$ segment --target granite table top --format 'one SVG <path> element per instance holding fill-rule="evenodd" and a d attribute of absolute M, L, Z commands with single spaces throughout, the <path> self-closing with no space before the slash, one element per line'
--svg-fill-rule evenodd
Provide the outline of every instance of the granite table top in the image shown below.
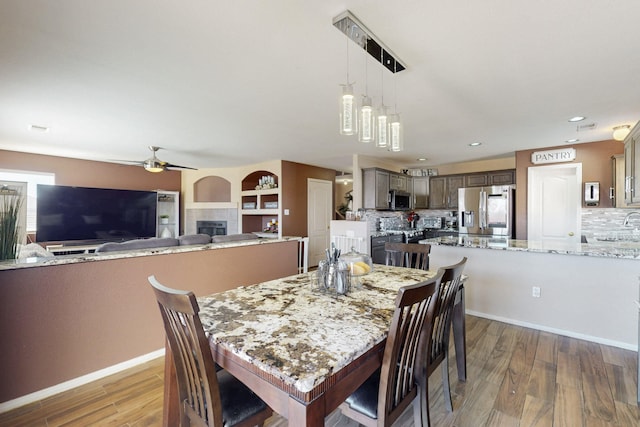
<path fill-rule="evenodd" d="M 425 244 L 487 249 L 539 253 L 601 257 L 627 259 L 640 259 L 640 242 L 624 241 L 619 241 L 588 243 L 578 243 L 570 244 L 554 241 L 517 240 L 498 237 L 470 236 L 458 235 L 460 236 L 446 236 L 423 240 L 419 242 Z"/>
<path fill-rule="evenodd" d="M 424 281 L 433 276 L 436 272 L 376 265 L 371 273 L 361 278 L 361 285 L 345 295 L 327 294 L 314 290 L 314 272 L 301 274 L 198 298 L 201 319 L 206 333 L 213 345 L 230 352 L 247 362 L 302 393 L 307 393 L 354 360 L 385 339 L 394 311 L 397 292 L 400 287 Z"/>
<path fill-rule="evenodd" d="M 60 255 L 52 257 L 34 257 L 12 260 L 0 261 L 0 271 L 27 268 L 69 264 L 107 260 L 129 258 L 177 253 L 200 251 L 213 250 L 232 247 L 271 244 L 280 242 L 301 239 L 298 237 L 284 237 L 279 239 L 271 238 L 266 238 L 235 241 L 219 243 L 213 243 L 202 245 L 193 245 L 177 246 L 153 248 L 111 252 L 65 255 Z"/>

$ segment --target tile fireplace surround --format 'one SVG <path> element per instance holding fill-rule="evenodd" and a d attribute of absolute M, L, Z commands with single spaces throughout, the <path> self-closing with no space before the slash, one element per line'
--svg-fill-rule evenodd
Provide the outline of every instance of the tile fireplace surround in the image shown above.
<path fill-rule="evenodd" d="M 227 221 L 227 234 L 239 234 L 238 213 L 238 209 L 234 208 L 223 208 L 221 209 L 186 209 L 185 216 L 185 225 L 184 234 L 193 234 L 197 233 L 196 221 Z"/>

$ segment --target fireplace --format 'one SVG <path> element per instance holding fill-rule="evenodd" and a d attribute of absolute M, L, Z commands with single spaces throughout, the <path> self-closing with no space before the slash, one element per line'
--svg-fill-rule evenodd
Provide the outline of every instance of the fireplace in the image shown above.
<path fill-rule="evenodd" d="M 197 221 L 196 224 L 197 229 L 197 233 L 202 234 L 208 234 L 212 236 L 221 235 L 227 235 L 227 221 Z"/>

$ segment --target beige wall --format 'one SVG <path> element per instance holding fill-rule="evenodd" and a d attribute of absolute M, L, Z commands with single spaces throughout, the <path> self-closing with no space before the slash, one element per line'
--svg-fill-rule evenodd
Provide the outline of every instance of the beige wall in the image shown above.
<path fill-rule="evenodd" d="M 161 349 L 164 345 L 164 335 L 160 314 L 147 278 L 152 273 L 162 283 L 170 287 L 192 290 L 198 296 L 290 275 L 297 273 L 297 241 L 289 241 L 221 249 L 139 257 L 0 271 L 0 382 L 0 403 L 8 401 Z"/>

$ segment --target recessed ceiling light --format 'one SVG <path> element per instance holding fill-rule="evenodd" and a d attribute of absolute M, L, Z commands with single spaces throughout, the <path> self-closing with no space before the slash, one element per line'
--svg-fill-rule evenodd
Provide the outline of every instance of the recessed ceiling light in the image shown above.
<path fill-rule="evenodd" d="M 427 159 L 428 158 L 420 157 L 422 158 L 418 158 L 415 160 L 420 161 L 426 161 Z"/>
<path fill-rule="evenodd" d="M 33 124 L 28 128 L 32 131 L 36 132 L 45 133 L 49 131 L 49 127 L 45 126 L 37 125 Z"/>
<path fill-rule="evenodd" d="M 586 119 L 586 117 L 582 116 L 574 116 L 567 120 L 570 122 L 578 122 Z"/>
<path fill-rule="evenodd" d="M 480 142 L 474 142 L 467 145 L 470 145 L 468 146 L 474 147 L 482 145 L 482 143 Z"/>
<path fill-rule="evenodd" d="M 565 143 L 574 143 L 579 141 L 579 139 L 575 138 L 567 140 L 566 139 Z"/>

